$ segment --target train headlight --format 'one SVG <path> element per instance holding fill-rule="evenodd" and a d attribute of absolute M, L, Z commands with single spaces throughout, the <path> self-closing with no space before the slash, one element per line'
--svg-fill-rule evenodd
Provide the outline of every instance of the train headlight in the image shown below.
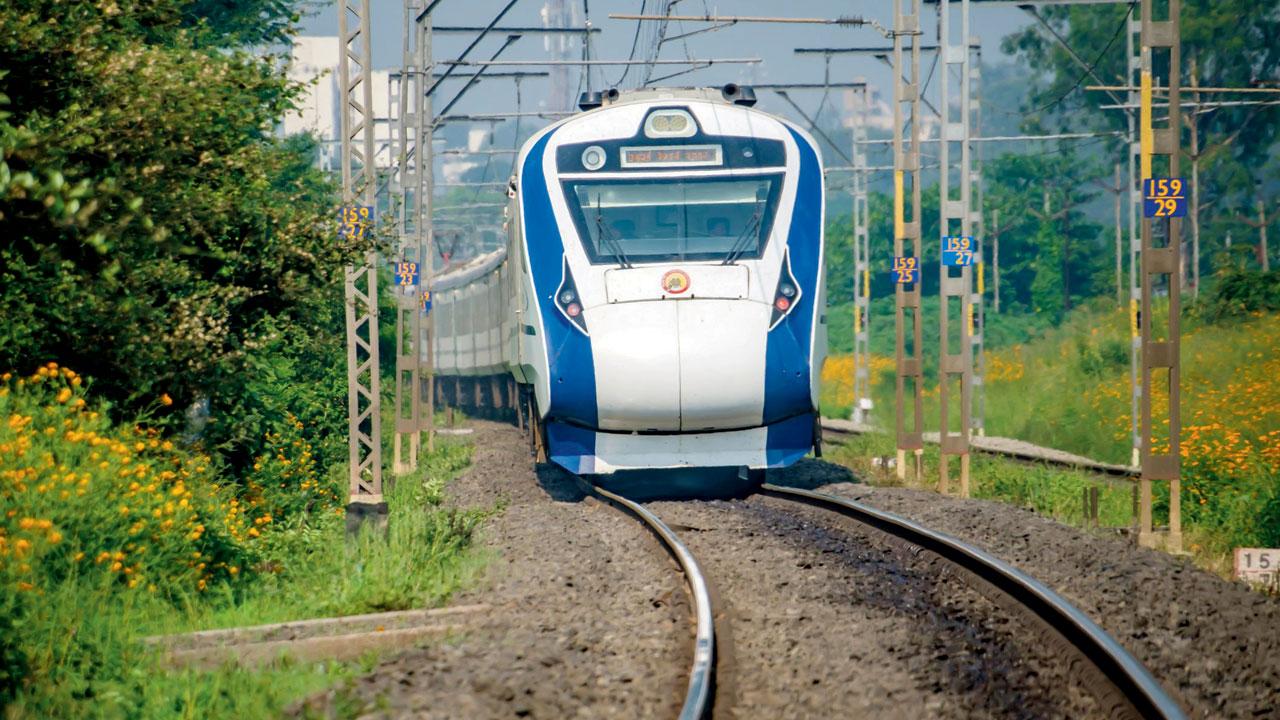
<path fill-rule="evenodd" d="M 562 281 L 553 298 L 556 307 L 562 314 L 576 329 L 585 334 L 589 334 L 583 313 L 583 308 L 581 300 L 576 290 L 576 286 L 566 257 L 564 263 Z"/>
<path fill-rule="evenodd" d="M 653 138 L 688 137 L 695 135 L 697 128 L 692 117 L 687 111 L 678 109 L 654 110 L 645 120 L 644 129 L 646 137 Z"/>
<path fill-rule="evenodd" d="M 582 163 L 585 168 L 590 171 L 595 171 L 600 169 L 606 164 L 606 152 L 601 146 L 590 146 L 583 151 L 582 158 Z"/>
<path fill-rule="evenodd" d="M 780 275 L 772 306 L 771 318 L 769 328 L 771 330 L 778 326 L 782 321 L 799 304 L 802 294 L 800 288 L 790 270 L 789 251 L 783 256 Z"/>

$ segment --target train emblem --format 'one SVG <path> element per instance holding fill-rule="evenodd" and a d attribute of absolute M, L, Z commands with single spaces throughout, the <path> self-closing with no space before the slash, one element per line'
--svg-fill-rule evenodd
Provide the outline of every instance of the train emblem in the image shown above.
<path fill-rule="evenodd" d="M 687 273 L 681 270 L 673 270 L 664 274 L 662 281 L 662 287 L 665 292 L 672 294 L 681 294 L 687 291 L 690 285 L 690 279 Z"/>

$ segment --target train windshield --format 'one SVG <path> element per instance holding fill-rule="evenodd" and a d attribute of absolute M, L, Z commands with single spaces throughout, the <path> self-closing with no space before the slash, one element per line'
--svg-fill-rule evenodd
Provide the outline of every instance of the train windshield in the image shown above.
<path fill-rule="evenodd" d="M 629 264 L 670 261 L 709 260 L 730 261 L 760 257 L 767 242 L 782 181 L 782 174 L 768 176 L 570 181 L 565 183 L 566 196 L 591 262 Z"/>

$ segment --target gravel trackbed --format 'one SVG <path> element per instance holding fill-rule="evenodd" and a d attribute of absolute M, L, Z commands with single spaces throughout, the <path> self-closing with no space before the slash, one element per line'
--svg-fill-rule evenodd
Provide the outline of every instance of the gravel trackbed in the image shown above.
<path fill-rule="evenodd" d="M 940 718 L 1097 717 L 1101 711 L 1059 650 L 1025 622 L 911 549 L 836 514 L 775 498 L 647 502 L 691 549 L 711 584 L 716 607 L 717 659 L 715 718 L 935 717 Z M 454 604 L 485 603 L 493 608 L 456 637 L 386 659 L 350 689 L 365 718 L 674 718 L 683 699 L 692 649 L 690 606 L 679 569 L 639 521 L 580 491 L 572 476 L 552 466 L 533 467 L 524 438 L 511 426 L 476 421 L 474 465 L 448 488 L 451 504 L 461 507 L 502 508 L 485 524 L 481 543 L 492 558 L 484 582 L 453 600 Z M 1184 560 L 1132 546 L 1114 537 L 1089 534 L 1008 505 L 856 483 L 845 468 L 808 459 L 787 470 L 769 474 L 769 482 L 851 497 L 974 543 L 1041 580 L 1078 606 L 1131 650 L 1195 718 L 1280 717 L 1280 603 L 1196 569 Z M 336 696 L 331 692 L 306 704 L 321 708 Z"/>

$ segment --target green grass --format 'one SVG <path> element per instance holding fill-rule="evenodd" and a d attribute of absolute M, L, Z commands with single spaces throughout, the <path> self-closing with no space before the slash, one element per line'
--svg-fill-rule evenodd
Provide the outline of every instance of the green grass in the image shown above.
<path fill-rule="evenodd" d="M 1182 328 L 1181 422 L 1183 543 L 1201 565 L 1223 572 L 1231 566 L 1226 559 L 1234 547 L 1280 545 L 1280 368 L 1280 314 L 1259 309 L 1217 319 L 1195 309 L 1184 313 Z M 1021 341 L 987 352 L 985 414 L 987 435 L 1011 437 L 1113 463 L 1131 463 L 1130 335 L 1128 314 L 1107 301 L 1096 300 L 1068 315 L 1058 327 L 1037 329 Z M 1071 518 L 1080 511 L 1080 484 L 1069 475 L 1050 477 L 1015 463 L 1007 473 L 974 456 L 974 474 L 982 466 L 990 476 L 989 488 L 975 487 L 975 496 L 990 491 L 992 497 L 1028 505 L 1058 517 Z M 849 361 L 834 357 L 824 375 L 823 410 L 828 416 L 846 417 L 852 392 L 843 376 L 852 371 Z M 886 358 L 873 378 L 874 420 L 883 428 L 894 427 L 893 364 Z M 1155 448 L 1167 447 L 1168 388 L 1159 374 L 1151 388 Z M 936 350 L 925 355 L 924 428 L 938 429 Z M 1154 487 L 1155 524 L 1168 523 L 1169 484 L 1157 481 Z M 1121 486 L 1115 500 L 1103 495 L 1104 515 L 1111 504 L 1128 514 L 1128 489 Z M 959 427 L 958 408 L 953 404 L 950 428 Z M 1027 472 L 1028 479 L 1003 476 Z"/>
<path fill-rule="evenodd" d="M 359 708 L 344 695 L 345 681 L 368 669 L 372 656 L 356 663 L 299 663 L 286 660 L 266 669 L 243 670 L 229 665 L 212 672 L 168 670 L 162 657 L 139 642 L 144 636 L 204 628 L 247 625 L 296 619 L 440 605 L 475 574 L 485 560 L 468 547 L 481 513 L 446 510 L 441 506 L 444 484 L 469 463 L 471 448 L 462 442 L 442 440 L 434 454 L 424 455 L 424 469 L 388 484 L 389 523 L 385 534 L 366 527 L 356 538 L 346 538 L 343 515 L 333 512 L 301 518 L 291 527 L 275 527 L 261 538 L 261 560 L 255 576 L 235 585 L 218 585 L 171 602 L 148 593 L 122 591 L 116 582 L 70 577 L 24 609 L 20 638 L 32 676 L 6 710 L 5 718 L 95 717 L 112 718 L 274 718 L 292 703 L 326 687 L 339 686 L 333 708 L 336 717 L 352 716 Z"/>
<path fill-rule="evenodd" d="M 1086 526 L 1082 496 L 1087 487 L 1099 488 L 1099 525 L 1103 527 L 1128 527 L 1132 521 L 1132 492 L 1125 484 L 1073 469 L 1021 462 L 991 455 L 973 454 L 970 461 L 971 497 L 1001 501 L 1028 509 L 1078 527 Z M 873 458 L 896 458 L 896 446 L 892 436 L 883 432 L 855 436 L 826 452 L 827 459 L 850 468 L 863 479 L 873 485 L 938 490 L 939 454 L 937 446 L 927 446 L 923 455 L 923 476 L 921 485 L 898 479 L 895 469 L 875 464 Z M 951 493 L 957 492 L 958 464 L 952 460 Z"/>

